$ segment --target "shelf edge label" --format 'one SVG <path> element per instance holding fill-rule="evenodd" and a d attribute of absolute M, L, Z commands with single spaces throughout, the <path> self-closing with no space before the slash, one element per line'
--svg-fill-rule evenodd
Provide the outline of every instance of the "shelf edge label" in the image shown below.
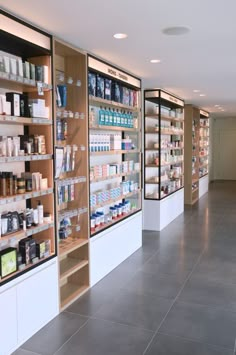
<path fill-rule="evenodd" d="M 209 117 L 209 113 L 203 110 L 200 110 L 200 115 L 202 115 L 208 118 Z"/>
<path fill-rule="evenodd" d="M 135 86 L 135 87 L 140 89 L 141 87 L 141 81 L 138 79 L 114 67 L 108 64 L 102 62 L 92 57 L 88 57 L 88 64 L 89 68 L 96 70 L 100 72 L 108 75 L 116 79 L 131 85 Z"/>

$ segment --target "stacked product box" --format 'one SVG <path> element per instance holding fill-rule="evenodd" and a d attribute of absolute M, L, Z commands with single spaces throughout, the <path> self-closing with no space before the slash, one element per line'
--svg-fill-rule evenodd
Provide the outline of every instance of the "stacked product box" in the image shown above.
<path fill-rule="evenodd" d="M 132 148 L 132 140 L 128 137 L 124 139 L 122 139 L 122 143 L 121 147 L 122 145 L 122 150 L 131 150 Z"/>
<path fill-rule="evenodd" d="M 121 134 L 112 134 L 110 137 L 110 149 L 113 150 L 119 150 L 123 149 L 120 147 L 122 146 L 121 143 Z"/>

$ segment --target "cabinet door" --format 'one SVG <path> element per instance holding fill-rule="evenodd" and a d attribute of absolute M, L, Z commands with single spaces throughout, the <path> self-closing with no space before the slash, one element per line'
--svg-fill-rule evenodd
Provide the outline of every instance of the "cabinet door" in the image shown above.
<path fill-rule="evenodd" d="M 17 346 L 17 323 L 16 319 L 17 315 L 16 304 L 17 304 L 16 299 L 16 288 L 12 288 L 3 292 L 0 296 L 0 307 L 1 313 L 0 320 L 1 318 L 0 325 L 0 355 L 7 355 L 11 353 Z"/>
<path fill-rule="evenodd" d="M 17 309 L 18 317 L 18 342 L 21 343 L 26 340 L 58 314 L 58 274 L 56 261 L 53 264 L 47 267 L 25 280 L 17 286 L 17 297 L 18 305 Z"/>

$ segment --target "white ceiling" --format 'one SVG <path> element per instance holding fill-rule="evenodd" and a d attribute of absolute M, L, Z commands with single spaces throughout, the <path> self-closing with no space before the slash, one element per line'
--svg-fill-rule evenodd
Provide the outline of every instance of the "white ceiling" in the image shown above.
<path fill-rule="evenodd" d="M 217 0 L 105 0 L 9 0 L 0 0 L 0 6 L 18 16 L 79 47 L 89 51 L 129 71 L 142 78 L 144 88 L 162 87 L 184 98 L 188 103 L 192 103 L 221 116 L 236 116 L 236 22 L 235 18 L 236 10 L 236 0 L 221 1 Z M 162 29 L 170 26 L 187 26 L 191 28 L 190 34 L 180 36 L 167 36 L 162 33 Z M 124 40 L 115 40 L 112 35 L 117 32 L 128 33 L 128 38 Z M 152 64 L 148 61 L 153 58 L 161 59 L 161 64 Z M 193 89 L 198 89 L 207 96 L 201 98 L 198 93 L 193 93 Z M 213 106 L 217 104 L 222 105 L 226 112 L 221 112 Z"/>

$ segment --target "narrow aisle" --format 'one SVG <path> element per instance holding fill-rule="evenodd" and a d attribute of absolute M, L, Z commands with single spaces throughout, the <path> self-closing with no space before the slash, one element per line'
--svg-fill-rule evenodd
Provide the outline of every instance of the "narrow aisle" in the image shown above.
<path fill-rule="evenodd" d="M 24 344 L 14 355 L 53 355 L 185 355 L 233 355 L 236 337 L 236 274 L 235 270 L 236 240 L 235 230 L 236 220 L 236 182 L 217 182 L 210 185 L 209 195 L 203 196 L 196 206 L 187 208 L 184 213 L 161 232 L 143 232 L 143 247 L 125 261 L 81 298 Z"/>

